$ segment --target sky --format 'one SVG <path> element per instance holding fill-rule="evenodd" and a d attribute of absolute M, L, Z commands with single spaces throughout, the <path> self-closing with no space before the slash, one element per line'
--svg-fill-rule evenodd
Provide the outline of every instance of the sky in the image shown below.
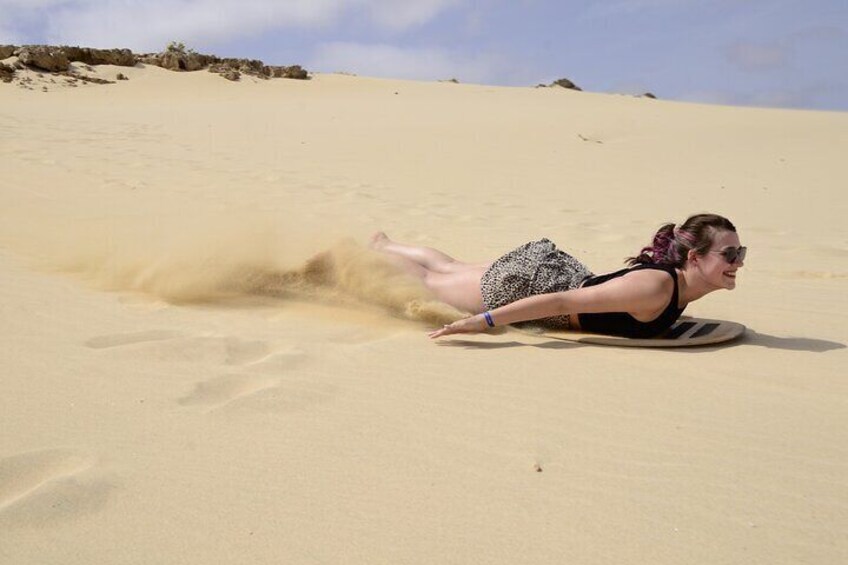
<path fill-rule="evenodd" d="M 175 40 L 199 52 L 226 57 L 255 58 L 273 65 L 299 64 L 312 72 L 346 72 L 360 75 L 433 81 L 454 78 L 461 82 L 507 86 L 531 86 L 566 77 L 586 91 L 628 94 L 652 93 L 662 99 L 718 104 L 848 111 L 848 0 L 278 0 L 0 0 L 0 44 L 62 44 L 104 48 L 127 47 L 136 52 L 157 52 Z"/>

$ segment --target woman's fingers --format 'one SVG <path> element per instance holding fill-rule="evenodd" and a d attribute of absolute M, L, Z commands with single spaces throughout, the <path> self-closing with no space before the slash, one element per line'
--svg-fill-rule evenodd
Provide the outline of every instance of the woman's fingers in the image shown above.
<path fill-rule="evenodd" d="M 437 330 L 433 331 L 428 334 L 431 339 L 435 339 L 444 335 L 448 335 L 451 333 L 455 333 L 450 329 L 450 325 L 446 325 L 441 328 Z"/>
<path fill-rule="evenodd" d="M 485 329 L 475 322 L 474 317 L 470 318 L 466 318 L 444 326 L 443 327 L 428 334 L 431 339 L 433 339 L 447 335 L 450 335 L 458 333 L 477 333 Z"/>

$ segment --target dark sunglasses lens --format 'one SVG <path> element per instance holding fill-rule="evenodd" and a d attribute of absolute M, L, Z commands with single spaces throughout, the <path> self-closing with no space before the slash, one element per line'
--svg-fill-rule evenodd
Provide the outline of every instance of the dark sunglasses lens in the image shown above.
<path fill-rule="evenodd" d="M 747 249 L 746 247 L 740 247 L 738 248 L 729 248 L 723 251 L 723 255 L 730 264 L 734 264 L 738 261 L 744 261 L 746 255 Z"/>

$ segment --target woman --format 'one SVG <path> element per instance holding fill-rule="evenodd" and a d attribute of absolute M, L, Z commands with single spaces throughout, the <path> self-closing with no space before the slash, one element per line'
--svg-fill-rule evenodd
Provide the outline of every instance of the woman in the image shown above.
<path fill-rule="evenodd" d="M 589 331 L 629 337 L 652 337 L 660 334 L 674 323 L 688 304 L 715 290 L 734 288 L 737 270 L 744 265 L 746 248 L 742 247 L 733 224 L 724 217 L 712 214 L 698 214 L 687 219 L 682 225 L 666 224 L 655 234 L 652 244 L 627 261 L 629 268 L 596 277 L 581 263 L 545 239 L 525 244 L 489 264 L 471 264 L 460 262 L 435 249 L 405 245 L 392 241 L 382 231 L 373 237 L 371 247 L 385 253 L 403 268 L 420 279 L 438 299 L 457 308 L 475 314 L 429 333 L 431 339 L 458 333 L 478 333 L 493 327 L 530 321 L 552 328 Z"/>

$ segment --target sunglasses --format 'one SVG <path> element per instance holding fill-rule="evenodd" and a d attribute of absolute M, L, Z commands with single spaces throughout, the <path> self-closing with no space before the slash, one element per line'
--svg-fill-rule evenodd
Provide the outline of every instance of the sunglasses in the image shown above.
<path fill-rule="evenodd" d="M 712 251 L 710 252 L 721 254 L 725 259 L 728 263 L 732 265 L 738 261 L 744 261 L 747 251 L 747 247 L 743 246 L 737 247 L 729 247 L 724 249 L 720 251 Z"/>

